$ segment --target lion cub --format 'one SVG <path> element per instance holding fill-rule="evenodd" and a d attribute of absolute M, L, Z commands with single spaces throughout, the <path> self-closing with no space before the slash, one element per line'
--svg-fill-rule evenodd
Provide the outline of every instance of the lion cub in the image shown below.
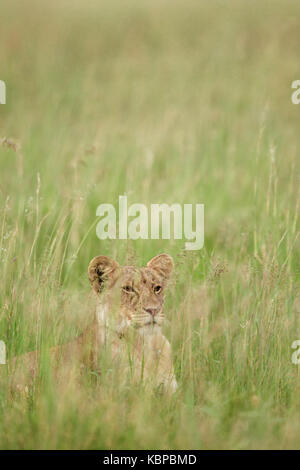
<path fill-rule="evenodd" d="M 103 356 L 108 354 L 112 365 L 122 383 L 129 378 L 135 381 L 142 381 L 153 387 L 162 387 L 168 391 L 173 392 L 178 388 L 173 367 L 171 346 L 161 331 L 164 320 L 164 291 L 173 269 L 173 260 L 168 254 L 160 254 L 149 261 L 146 267 L 138 268 L 131 266 L 121 267 L 113 260 L 105 256 L 98 256 L 92 259 L 88 268 L 88 274 L 96 299 L 96 311 L 94 320 L 78 338 L 64 345 L 52 348 L 50 354 L 57 380 L 65 381 L 72 365 L 72 371 L 77 370 L 78 375 L 83 368 L 101 373 L 101 364 L 103 364 Z M 28 384 L 32 382 L 37 373 L 39 360 L 39 352 L 33 351 L 13 360 L 14 377 L 13 381 L 18 389 L 27 388 Z"/>

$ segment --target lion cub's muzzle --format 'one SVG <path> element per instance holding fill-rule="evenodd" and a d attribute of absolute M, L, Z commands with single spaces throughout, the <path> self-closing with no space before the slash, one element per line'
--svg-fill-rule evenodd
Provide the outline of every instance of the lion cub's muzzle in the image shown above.
<path fill-rule="evenodd" d="M 137 328 L 148 325 L 155 325 L 153 324 L 161 325 L 163 321 L 164 317 L 164 315 L 161 307 L 152 307 L 150 308 L 143 308 L 141 312 L 138 314 L 134 314 L 132 317 L 133 322 L 135 327 Z"/>
<path fill-rule="evenodd" d="M 152 307 L 154 308 L 144 308 L 143 310 L 150 315 L 153 319 L 153 321 L 161 309 L 157 307 Z"/>

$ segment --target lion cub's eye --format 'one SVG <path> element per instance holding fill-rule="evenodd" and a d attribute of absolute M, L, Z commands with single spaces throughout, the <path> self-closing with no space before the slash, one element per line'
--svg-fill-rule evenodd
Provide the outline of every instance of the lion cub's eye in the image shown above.
<path fill-rule="evenodd" d="M 154 287 L 154 292 L 157 294 L 161 292 L 162 287 L 158 285 Z"/>
<path fill-rule="evenodd" d="M 131 293 L 135 292 L 132 286 L 126 285 L 128 286 L 124 286 L 122 287 L 123 291 L 125 291 L 127 293 Z"/>

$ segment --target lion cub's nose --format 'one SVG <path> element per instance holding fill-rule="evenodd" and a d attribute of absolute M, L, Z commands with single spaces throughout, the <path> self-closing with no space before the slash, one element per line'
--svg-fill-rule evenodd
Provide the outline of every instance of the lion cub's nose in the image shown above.
<path fill-rule="evenodd" d="M 156 316 L 159 310 L 159 308 L 155 308 L 155 307 L 153 308 L 145 308 L 144 310 L 152 316 L 153 316 L 154 318 L 155 314 Z"/>

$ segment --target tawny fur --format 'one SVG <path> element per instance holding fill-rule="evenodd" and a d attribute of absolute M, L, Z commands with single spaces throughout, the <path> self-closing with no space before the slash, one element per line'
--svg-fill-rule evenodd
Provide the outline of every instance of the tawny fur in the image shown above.
<path fill-rule="evenodd" d="M 173 269 L 173 261 L 169 255 L 161 254 L 150 260 L 146 267 L 138 268 L 131 266 L 120 267 L 114 260 L 104 256 L 97 256 L 90 262 L 88 270 L 89 277 L 96 299 L 96 309 L 94 320 L 80 336 L 73 341 L 61 346 L 56 346 L 50 350 L 50 358 L 56 381 L 66 381 L 73 374 L 79 378 L 83 369 L 87 369 L 102 374 L 100 365 L 103 354 L 109 352 L 112 364 L 118 374 L 121 384 L 128 379 L 144 382 L 152 387 L 162 387 L 166 390 L 173 392 L 178 388 L 174 373 L 171 347 L 161 330 L 164 319 L 164 291 Z M 36 350 L 24 355 L 14 358 L 9 366 L 12 386 L 18 389 L 27 389 L 33 384 L 38 373 L 39 354 Z"/>

